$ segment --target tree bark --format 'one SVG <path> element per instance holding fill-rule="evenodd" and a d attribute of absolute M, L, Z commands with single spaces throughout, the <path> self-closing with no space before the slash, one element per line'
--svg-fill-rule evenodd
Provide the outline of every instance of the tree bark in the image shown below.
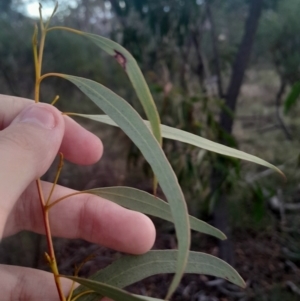
<path fill-rule="evenodd" d="M 223 96 L 222 79 L 221 74 L 220 59 L 218 47 L 217 45 L 218 41 L 216 34 L 215 24 L 214 19 L 211 12 L 210 1 L 206 1 L 205 3 L 206 9 L 206 13 L 211 26 L 211 37 L 213 50 L 215 73 L 217 77 L 218 97 L 223 98 L 224 94 Z"/>
<path fill-rule="evenodd" d="M 246 21 L 245 26 L 244 34 L 235 59 L 232 70 L 232 74 L 225 98 L 226 102 L 226 106 L 234 113 L 236 108 L 237 99 L 244 77 L 247 65 L 248 64 L 252 48 L 255 34 L 256 33 L 262 9 L 263 0 L 251 0 L 249 10 L 248 17 Z M 233 119 L 231 115 L 222 110 L 220 118 L 220 125 L 227 133 L 231 134 L 232 130 L 233 123 Z"/>
<path fill-rule="evenodd" d="M 246 69 L 250 56 L 255 34 L 257 30 L 262 9 L 263 0 L 251 0 L 249 6 L 249 11 L 245 26 L 244 33 L 236 56 L 233 65 L 231 78 L 225 97 L 225 104 L 227 110 L 222 109 L 220 113 L 220 125 L 223 131 L 224 131 L 231 136 L 237 100 L 243 80 Z M 214 211 L 214 225 L 227 235 L 228 239 L 220 243 L 219 250 L 219 256 L 230 264 L 234 266 L 234 259 L 233 244 L 230 233 L 228 208 L 227 199 L 228 189 L 227 185 L 221 185 L 220 179 L 224 178 L 220 169 L 213 168 L 212 174 L 211 185 L 212 192 L 219 190 L 218 196 L 220 196 L 216 202 L 216 205 Z M 228 144 L 222 135 L 219 139 L 222 144 Z M 228 113 L 228 108 L 232 112 Z"/>

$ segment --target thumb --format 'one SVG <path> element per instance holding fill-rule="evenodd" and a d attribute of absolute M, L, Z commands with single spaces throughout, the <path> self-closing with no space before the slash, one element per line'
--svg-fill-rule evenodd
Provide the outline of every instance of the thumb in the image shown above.
<path fill-rule="evenodd" d="M 0 131 L 0 207 L 1 213 L 10 211 L 15 202 L 30 183 L 45 173 L 51 164 L 55 157 L 61 144 L 64 133 L 64 122 L 63 118 L 58 110 L 52 106 L 38 103 L 27 107 L 17 115 L 10 125 L 2 131 Z"/>

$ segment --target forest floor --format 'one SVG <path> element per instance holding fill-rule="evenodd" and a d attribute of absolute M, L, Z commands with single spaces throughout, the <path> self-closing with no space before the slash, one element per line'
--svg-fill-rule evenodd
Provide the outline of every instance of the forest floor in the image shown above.
<path fill-rule="evenodd" d="M 226 281 L 203 275 L 185 275 L 179 287 L 173 297 L 172 301 L 279 301 L 283 300 L 292 301 L 300 300 L 299 292 L 300 282 L 300 262 L 288 258 L 284 251 L 284 246 L 280 233 L 266 233 L 244 232 L 234 231 L 233 236 L 235 259 L 235 267 L 247 284 L 246 289 L 241 289 Z M 75 265 L 78 265 L 91 255 L 95 256 L 86 262 L 80 272 L 80 276 L 87 277 L 118 259 L 122 254 L 106 248 L 80 240 L 73 240 L 55 239 L 55 243 L 60 272 L 64 274 L 73 274 Z M 45 270 L 49 270 L 42 254 L 46 247 L 44 237 L 23 232 L 2 242 L 0 250 L 1 261 L 10 264 L 34 267 Z M 147 278 L 140 282 L 129 287 L 130 292 L 160 298 L 164 298 L 173 275 L 162 274 Z M 206 253 L 217 256 L 218 252 L 217 240 L 208 237 L 194 232 L 192 238 L 192 250 Z M 177 247 L 173 232 L 161 222 L 156 222 L 159 232 L 153 249 L 172 249 Z"/>
<path fill-rule="evenodd" d="M 283 251 L 284 247 L 279 233 L 235 232 L 233 236 L 235 259 L 235 267 L 247 284 L 246 289 L 241 289 L 225 281 L 202 275 L 185 275 L 172 300 L 177 301 L 228 301 L 232 300 L 241 301 L 279 301 L 283 300 L 292 301 L 300 300 L 298 288 L 300 284 L 300 265 L 287 258 Z M 81 276 L 89 276 L 119 258 L 121 254 L 112 250 L 87 243 L 80 240 L 65 243 L 61 241 L 58 254 L 61 262 L 61 272 L 66 273 L 72 273 L 74 264 L 78 264 L 91 254 L 95 254 L 94 258 L 87 262 L 82 269 Z M 160 298 L 164 298 L 173 275 L 162 274 L 150 277 L 127 288 L 134 293 Z M 193 233 L 192 250 L 203 252 L 217 256 L 218 252 L 217 240 L 205 236 L 197 233 Z M 176 241 L 172 232 L 159 221 L 157 225 L 159 229 L 154 249 L 171 249 L 176 248 Z"/>

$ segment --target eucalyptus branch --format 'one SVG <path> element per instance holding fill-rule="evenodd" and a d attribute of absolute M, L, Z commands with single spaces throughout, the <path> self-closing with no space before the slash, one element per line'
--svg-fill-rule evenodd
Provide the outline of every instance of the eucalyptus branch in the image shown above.
<path fill-rule="evenodd" d="M 227 237 L 216 228 L 188 214 L 185 198 L 176 176 L 162 148 L 162 137 L 190 144 L 216 153 L 249 161 L 272 169 L 284 176 L 277 167 L 255 156 L 225 146 L 181 130 L 160 124 L 160 120 L 155 103 L 145 79 L 134 57 L 121 45 L 109 39 L 98 35 L 86 33 L 70 28 L 59 26 L 49 27 L 50 21 L 57 8 L 57 3 L 53 12 L 47 23 L 43 22 L 41 4 L 39 9 L 40 13 L 40 22 L 39 27 L 35 26 L 32 41 L 35 70 L 35 102 L 39 102 L 41 82 L 46 78 L 54 76 L 62 78 L 70 82 L 74 85 L 89 98 L 107 115 L 91 115 L 77 114 L 82 117 L 120 127 L 139 149 L 153 170 L 167 199 L 167 203 L 148 193 L 128 187 L 109 187 L 107 193 L 93 190 L 77 191 L 53 200 L 54 193 L 63 165 L 63 155 L 60 153 L 60 159 L 54 181 L 47 198 L 45 199 L 40 179 L 36 179 L 36 184 L 41 208 L 48 249 L 45 257 L 52 271 L 60 301 L 76 301 L 87 294 L 95 293 L 96 298 L 104 295 L 112 299 L 120 301 L 126 300 L 130 301 L 145 300 L 142 296 L 132 295 L 121 288 L 152 275 L 166 272 L 175 274 L 165 299 L 169 300 L 179 283 L 184 273 L 191 273 L 206 274 L 226 279 L 241 287 L 245 287 L 245 282 L 234 269 L 226 263 L 215 257 L 204 253 L 190 251 L 190 235 L 191 229 L 214 236 L 222 240 Z M 78 195 L 87 193 L 104 197 L 113 202 L 126 208 L 161 218 L 174 223 L 175 230 L 178 243 L 178 250 L 151 251 L 143 255 L 122 258 L 107 268 L 100 271 L 90 279 L 78 278 L 79 270 L 84 263 L 75 269 L 75 277 L 61 275 L 58 269 L 51 232 L 49 217 L 50 209 L 65 199 Z M 124 99 L 106 87 L 92 80 L 76 76 L 56 73 L 42 74 L 43 55 L 47 33 L 54 30 L 63 30 L 81 35 L 101 49 L 116 60 L 127 74 L 140 102 L 143 107 L 148 120 L 143 120 L 136 110 Z M 68 296 L 64 295 L 61 284 L 61 276 L 73 281 Z M 196 38 L 195 46 L 207 76 L 210 72 L 205 58 L 201 52 Z M 56 95 L 50 104 L 54 105 L 60 96 Z M 113 278 L 117 285 L 107 284 Z M 75 282 L 82 285 L 75 289 Z M 66 115 L 77 115 L 73 113 L 62 113 Z"/>
<path fill-rule="evenodd" d="M 62 290 L 55 254 L 52 237 L 49 219 L 49 212 L 47 209 L 47 205 L 52 195 L 58 179 L 62 168 L 63 156 L 64 155 L 60 154 L 60 162 L 52 188 L 46 202 L 45 201 L 40 179 L 37 179 L 36 183 L 43 216 L 43 219 L 47 242 L 48 248 L 48 253 L 45 253 L 45 257 L 49 264 L 54 277 L 55 282 L 60 300 L 61 301 L 67 301 Z M 35 27 L 32 40 L 33 47 L 33 51 L 35 70 L 35 102 L 38 103 L 39 102 L 40 88 L 41 78 L 45 78 L 41 74 L 42 67 L 43 55 L 47 30 L 52 15 L 45 26 L 44 25 L 42 15 L 42 7 L 41 3 L 39 8 L 40 18 L 40 28 L 41 34 L 39 48 L 37 43 L 38 29 L 36 25 Z M 57 101 L 58 97 L 56 97 L 53 102 Z"/>
<path fill-rule="evenodd" d="M 50 200 L 55 188 L 61 172 L 63 165 L 63 155 L 62 153 L 58 154 L 60 155 L 60 159 L 59 164 L 55 178 L 55 179 L 53 183 L 52 187 L 46 202 L 45 206 L 46 208 L 50 201 Z"/>
<path fill-rule="evenodd" d="M 47 210 L 51 209 L 51 208 L 60 202 L 70 197 L 75 196 L 81 194 L 86 194 L 90 192 L 87 191 L 81 191 L 73 193 L 72 193 L 64 196 L 52 202 L 52 203 L 46 206 Z"/>

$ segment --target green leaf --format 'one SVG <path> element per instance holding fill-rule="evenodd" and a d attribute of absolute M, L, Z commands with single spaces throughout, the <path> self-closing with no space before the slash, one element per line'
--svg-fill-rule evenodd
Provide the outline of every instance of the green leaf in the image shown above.
<path fill-rule="evenodd" d="M 110 285 L 91 280 L 78 277 L 61 275 L 61 277 L 63 277 L 74 281 L 86 287 L 90 290 L 92 290 L 102 295 L 110 298 L 116 301 L 138 301 L 151 300 L 144 296 L 140 296 L 131 294 L 130 293 Z M 87 295 L 83 295 L 85 296 L 79 298 L 78 300 L 87 300 L 91 296 Z M 154 300 L 159 300 L 163 301 L 164 300 L 158 299 L 151 299 Z M 95 298 L 97 299 L 95 300 L 99 300 L 99 296 Z"/>
<path fill-rule="evenodd" d="M 166 202 L 146 192 L 136 189 L 128 187 L 109 187 L 105 188 L 100 188 L 87 190 L 83 192 L 94 194 L 107 199 L 111 201 L 127 208 L 157 217 L 168 221 L 173 222 L 173 220 L 170 209 L 170 205 Z M 227 238 L 221 231 L 210 225 L 192 216 L 189 216 L 190 226 L 193 230 L 203 233 L 211 235 L 223 240 Z"/>
<path fill-rule="evenodd" d="M 290 92 L 284 102 L 284 113 L 287 114 L 290 110 L 296 103 L 300 95 L 300 82 L 296 82 L 293 86 Z"/>
<path fill-rule="evenodd" d="M 209 140 L 188 132 L 178 129 L 170 127 L 165 125 L 161 125 L 162 134 L 164 138 L 180 141 L 186 143 L 217 153 L 224 155 L 241 159 L 248 161 L 270 168 L 279 173 L 285 178 L 285 176 L 282 171 L 275 166 L 264 160 L 257 157 L 238 150 L 223 145 Z M 109 116 L 103 115 L 93 115 L 77 114 L 73 115 L 79 116 L 100 122 L 114 126 L 118 126 Z M 144 123 L 149 127 L 149 122 L 144 119 Z"/>
<path fill-rule="evenodd" d="M 108 54 L 114 57 L 117 61 L 120 64 L 127 74 L 143 107 L 147 117 L 149 119 L 153 133 L 156 138 L 161 145 L 162 141 L 160 126 L 160 118 L 156 106 L 144 77 L 136 61 L 132 55 L 123 47 L 119 44 L 111 40 L 101 36 L 80 31 L 65 27 L 53 27 L 47 31 L 55 29 L 65 30 L 76 34 L 81 35 L 87 38 L 94 43 Z"/>
<path fill-rule="evenodd" d="M 114 57 L 127 73 L 130 80 L 143 107 L 145 111 L 147 117 L 150 122 L 153 133 L 156 138 L 161 145 L 162 140 L 160 126 L 160 120 L 158 112 L 148 86 L 142 73 L 136 61 L 132 55 L 123 47 L 117 43 L 111 40 L 98 35 L 87 33 L 83 33 L 83 35 L 95 43 L 99 47 Z"/>
<path fill-rule="evenodd" d="M 103 282 L 116 287 L 123 288 L 147 277 L 158 274 L 167 273 L 174 273 L 176 264 L 177 252 L 176 250 L 160 250 L 158 251 L 151 251 L 144 255 L 137 256 L 129 255 L 124 256 L 117 260 L 107 267 L 99 271 L 90 277 L 91 280 Z M 228 264 L 224 261 L 211 255 L 203 253 L 190 251 L 185 273 L 202 274 L 223 278 L 241 287 L 245 287 L 245 282 L 236 271 Z M 80 294 L 85 288 L 80 287 L 75 290 L 75 294 Z M 85 301 L 97 301 L 96 296 L 92 296 Z"/>
<path fill-rule="evenodd" d="M 131 82 L 142 105 L 147 117 L 150 122 L 151 128 L 153 133 L 160 145 L 162 145 L 162 138 L 160 126 L 160 118 L 158 113 L 157 108 L 153 99 L 150 91 L 145 79 L 136 61 L 132 55 L 123 47 L 119 44 L 111 40 L 98 35 L 82 32 L 85 37 L 89 39 L 99 47 L 110 55 L 113 56 L 125 71 L 127 74 Z M 154 176 L 153 187 L 154 194 L 156 194 L 157 186 L 157 180 Z"/>
<path fill-rule="evenodd" d="M 160 118 L 154 101 L 148 86 L 144 77 L 136 61 L 132 55 L 123 47 L 119 44 L 111 40 L 101 36 L 80 31 L 65 27 L 52 27 L 51 30 L 56 29 L 65 30 L 85 37 L 91 41 L 108 54 L 114 57 L 117 61 L 120 64 L 127 74 L 142 105 L 144 110 L 147 117 L 150 122 L 152 131 L 159 144 L 162 145 L 162 138 L 160 126 Z M 155 193 L 157 189 L 157 180 L 154 176 L 153 187 Z"/>
<path fill-rule="evenodd" d="M 110 116 L 138 147 L 152 168 L 170 205 L 171 211 L 173 217 L 178 243 L 178 255 L 177 270 L 168 292 L 167 299 L 173 293 L 180 282 L 187 260 L 190 243 L 190 229 L 186 203 L 182 192 L 177 180 L 176 176 L 161 147 L 149 129 L 145 124 L 137 112 L 122 98 L 105 87 L 98 83 L 84 78 L 61 74 L 51 74 L 68 80 L 74 84 L 108 115 Z"/>

